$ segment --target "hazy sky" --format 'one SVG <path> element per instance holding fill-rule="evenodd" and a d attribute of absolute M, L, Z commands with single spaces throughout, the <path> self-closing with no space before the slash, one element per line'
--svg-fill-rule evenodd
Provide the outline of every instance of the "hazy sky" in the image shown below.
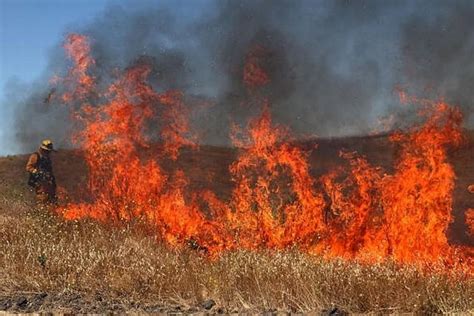
<path fill-rule="evenodd" d="M 13 139 L 13 134 L 19 132 L 13 130 L 13 106 L 18 100 L 10 102 L 9 93 L 23 89 L 25 98 L 31 93 L 32 84 L 42 78 L 51 60 L 51 54 L 64 39 L 67 33 L 76 31 L 90 24 L 105 12 L 106 8 L 118 6 L 127 11 L 139 10 L 152 4 L 157 5 L 160 1 L 136 0 L 0 0 L 0 117 L 5 118 L 0 124 L 0 155 L 12 154 L 24 151 Z M 179 8 L 181 15 L 185 17 L 192 16 L 208 0 L 193 1 L 181 0 L 167 1 L 170 6 Z M 13 92 L 14 97 L 18 97 L 18 93 Z"/>
<path fill-rule="evenodd" d="M 47 65 L 49 50 L 62 40 L 64 33 L 70 28 L 90 23 L 97 14 L 101 12 L 109 1 L 103 0 L 0 0 L 0 117 L 8 117 L 7 108 L 8 99 L 6 97 L 8 92 L 5 88 L 6 84 L 12 81 L 26 84 L 38 78 Z M 16 152 L 11 146 L 11 142 L 6 141 L 11 122 L 7 118 L 0 127 L 0 154 Z"/>
<path fill-rule="evenodd" d="M 216 0 L 0 0 L 0 155 L 33 151 L 41 137 L 53 138 L 58 146 L 68 146 L 70 121 L 66 111 L 52 102 L 43 102 L 51 89 L 48 80 L 53 76 L 67 73 L 68 63 L 61 46 L 67 33 L 80 32 L 91 38 L 93 56 L 98 66 L 90 70 L 103 84 L 109 84 L 118 69 L 124 69 L 138 62 L 149 62 L 153 67 L 154 75 L 149 82 L 159 89 L 179 89 L 189 96 L 205 97 L 215 105 L 195 117 L 194 126 L 203 143 L 222 145 L 228 144 L 230 120 L 242 123 L 254 112 L 249 108 L 240 106 L 245 95 L 240 72 L 244 58 L 257 43 L 270 51 L 264 62 L 272 78 L 264 93 L 271 99 L 273 121 L 288 125 L 295 135 L 317 135 L 321 137 L 335 137 L 366 134 L 374 129 L 380 117 L 395 116 L 394 123 L 408 124 L 415 115 L 406 107 L 401 107 L 394 88 L 400 86 L 417 96 L 433 98 L 445 97 L 448 102 L 461 106 L 467 120 L 466 127 L 474 128 L 474 90 L 474 0 Z"/>

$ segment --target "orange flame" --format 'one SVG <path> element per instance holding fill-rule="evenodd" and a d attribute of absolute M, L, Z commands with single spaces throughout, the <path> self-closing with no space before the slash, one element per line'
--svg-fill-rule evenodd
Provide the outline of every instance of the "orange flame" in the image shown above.
<path fill-rule="evenodd" d="M 470 235 L 474 237 L 474 209 L 468 209 L 466 213 L 466 223 L 468 227 Z"/>
<path fill-rule="evenodd" d="M 267 73 L 264 69 L 262 65 L 262 61 L 265 57 L 266 53 L 264 48 L 260 46 L 256 46 L 248 53 L 244 67 L 243 72 L 243 81 L 249 89 L 253 89 L 264 86 L 270 82 L 270 79 Z"/>
<path fill-rule="evenodd" d="M 447 162 L 446 145 L 459 145 L 462 139 L 461 126 L 462 116 L 459 110 L 442 102 L 427 108 L 424 113 L 428 118 L 422 127 L 416 128 L 404 134 L 396 134 L 391 137 L 392 141 L 401 144 L 401 153 L 394 175 L 384 179 L 382 196 L 382 200 L 384 205 L 385 231 L 389 244 L 388 252 L 400 261 L 416 261 L 449 256 L 449 247 L 446 235 L 447 228 L 452 219 L 451 214 L 455 175 L 452 166 Z"/>
<path fill-rule="evenodd" d="M 447 158 L 447 147 L 458 145 L 462 139 L 462 116 L 459 110 L 443 102 L 422 101 L 424 122 L 407 131 L 394 133 L 389 139 L 399 148 L 397 161 L 391 174 L 378 167 L 371 166 L 367 159 L 355 153 L 342 152 L 341 156 L 348 162 L 348 168 L 339 167 L 318 179 L 312 177 L 308 151 L 297 145 L 286 127 L 273 123 L 269 103 L 265 100 L 260 115 L 250 120 L 244 130 L 235 127 L 231 137 L 240 154 L 229 168 L 235 186 L 228 201 L 221 200 L 211 191 L 189 192 L 189 182 L 184 171 L 168 172 L 161 167 L 161 158 L 177 159 L 183 146 L 197 148 L 196 139 L 191 130 L 186 106 L 179 91 L 156 92 L 147 81 L 151 69 L 145 65 L 138 65 L 129 69 L 102 94 L 108 101 L 98 107 L 84 104 L 76 115 L 84 127 L 75 137 L 84 149 L 89 169 L 89 197 L 82 203 L 68 205 L 60 212 L 67 220 L 88 217 L 107 222 L 117 223 L 141 220 L 153 227 L 160 238 L 173 247 L 193 245 L 215 257 L 224 250 L 297 247 L 302 250 L 327 256 L 374 262 L 392 258 L 398 262 L 428 264 L 439 261 L 453 265 L 457 263 L 455 253 L 468 257 L 467 252 L 449 245 L 446 235 L 451 219 L 455 173 Z M 244 71 L 244 82 L 250 87 L 265 85 L 269 79 L 263 69 L 256 66 L 260 59 L 250 53 Z M 83 62 L 91 58 L 74 52 L 84 52 L 84 45 L 70 44 L 71 57 L 76 68 L 71 70 L 73 74 L 86 74 L 93 61 Z M 147 128 L 157 117 L 161 118 L 162 129 L 159 133 L 163 144 L 161 153 L 155 157 L 143 154 L 143 149 L 150 148 L 156 137 Z M 92 90 L 93 84 L 84 85 L 78 75 L 79 86 Z M 70 94 L 80 99 L 91 91 Z M 473 213 L 466 213 L 467 223 L 472 223 Z M 203 211 L 203 204 L 207 205 L 210 211 Z"/>
<path fill-rule="evenodd" d="M 328 237 L 315 248 L 315 252 L 323 252 L 330 256 L 349 258 L 361 257 L 359 255 L 384 257 L 379 249 L 383 238 L 380 234 L 380 227 L 382 218 L 380 200 L 381 194 L 380 189 L 383 177 L 380 169 L 371 167 L 365 158 L 358 157 L 356 153 L 341 153 L 341 156 L 349 161 L 351 167 L 348 175 L 343 176 L 342 181 L 337 181 L 346 170 L 340 169 L 323 177 L 322 181 L 326 190 L 329 194 L 331 203 L 328 207 Z"/>
<path fill-rule="evenodd" d="M 241 155 L 230 167 L 236 186 L 233 192 L 231 206 L 233 210 L 228 213 L 228 220 L 232 229 L 240 233 L 238 241 L 242 247 L 253 249 L 257 247 L 282 248 L 297 245 L 303 248 L 307 248 L 313 243 L 319 232 L 323 227 L 323 219 L 321 211 L 324 203 L 321 194 L 314 191 L 314 181 L 310 175 L 307 154 L 300 149 L 288 143 L 288 132 L 285 128 L 272 125 L 269 108 L 266 104 L 261 115 L 250 122 L 248 128 L 249 138 L 243 141 L 238 139 L 234 135 L 234 143 L 242 149 Z"/>
<path fill-rule="evenodd" d="M 68 75 L 66 82 L 68 84 L 71 91 L 62 95 L 63 101 L 68 102 L 72 101 L 74 99 L 84 99 L 91 90 L 92 86 L 94 83 L 94 78 L 88 74 L 88 71 L 95 63 L 94 59 L 90 56 L 90 46 L 88 38 L 86 36 L 79 34 L 69 34 L 64 45 L 67 56 L 71 59 L 74 65 Z M 57 77 L 54 81 L 58 81 Z"/>

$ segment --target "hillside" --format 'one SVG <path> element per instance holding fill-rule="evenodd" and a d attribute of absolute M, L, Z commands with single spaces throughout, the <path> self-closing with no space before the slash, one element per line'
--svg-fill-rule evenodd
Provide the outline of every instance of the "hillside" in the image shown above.
<path fill-rule="evenodd" d="M 191 191 L 202 189 L 209 189 L 222 199 L 228 199 L 233 185 L 228 169 L 229 165 L 236 159 L 237 151 L 229 148 L 208 146 L 202 146 L 199 150 L 183 149 L 177 163 L 168 160 L 163 164 L 166 171 L 171 172 L 177 169 L 182 169 L 190 180 L 189 187 Z M 323 139 L 316 142 L 308 141 L 298 144 L 311 152 L 309 159 L 312 168 L 311 172 L 316 179 L 336 167 L 345 163 L 344 159 L 339 157 L 339 152 L 343 150 L 351 152 L 355 151 L 366 157 L 372 165 L 382 167 L 388 172 L 392 171 L 396 147 L 384 136 L 362 137 Z M 474 207 L 474 197 L 466 189 L 468 185 L 474 183 L 474 132 L 466 132 L 466 143 L 460 148 L 449 150 L 449 162 L 453 165 L 457 177 L 454 195 L 454 202 L 453 213 L 454 221 L 451 227 L 450 237 L 453 243 L 461 243 L 474 245 L 474 240 L 465 234 L 464 213 L 467 208 Z M 64 188 L 68 199 L 79 200 L 87 181 L 87 168 L 79 151 L 64 150 L 54 154 L 53 159 L 58 184 Z M 0 192 L 4 201 L 8 200 L 7 204 L 14 200 L 24 202 L 32 202 L 32 195 L 26 186 L 27 176 L 24 167 L 29 155 L 0 157 Z M 159 147 L 150 150 L 146 155 L 153 155 L 159 151 Z M 8 207 L 3 206 L 1 211 L 8 214 Z"/>
<path fill-rule="evenodd" d="M 370 267 L 351 262 L 329 261 L 292 250 L 276 252 L 239 252 L 227 254 L 215 262 L 208 260 L 192 249 L 177 252 L 157 243 L 152 232 L 138 222 L 119 229 L 104 226 L 91 221 L 66 222 L 43 210 L 35 210 L 32 193 L 26 186 L 27 176 L 23 168 L 29 155 L 0 157 L 0 280 L 0 310 L 23 312 L 43 311 L 78 312 L 202 312 L 317 312 L 335 313 L 352 312 L 452 312 L 474 310 L 474 283 L 472 278 L 454 271 L 446 274 L 435 267 L 426 274 L 413 267 L 399 266 L 391 262 Z M 197 151 L 184 148 L 177 163 L 168 161 L 164 164 L 165 170 L 182 169 L 189 176 L 191 189 L 211 189 L 222 199 L 228 199 L 233 184 L 227 167 L 237 156 L 236 150 L 204 146 Z M 393 163 L 395 150 L 386 137 L 374 137 L 319 140 L 310 157 L 313 175 L 317 177 L 345 161 L 337 156 L 340 150 L 356 151 L 366 156 L 372 164 L 382 166 L 389 172 Z M 454 197 L 454 220 L 449 233 L 452 244 L 474 244 L 474 240 L 465 234 L 464 209 L 474 206 L 474 196 L 466 191 L 467 184 L 474 183 L 474 133 L 468 132 L 466 145 L 450 152 L 450 160 L 458 175 Z M 64 188 L 63 198 L 79 201 L 87 181 L 87 170 L 80 152 L 61 150 L 53 157 L 58 184 Z M 312 149 L 316 143 L 308 141 L 298 145 Z M 146 155 L 153 154 L 155 149 L 151 149 Z"/>

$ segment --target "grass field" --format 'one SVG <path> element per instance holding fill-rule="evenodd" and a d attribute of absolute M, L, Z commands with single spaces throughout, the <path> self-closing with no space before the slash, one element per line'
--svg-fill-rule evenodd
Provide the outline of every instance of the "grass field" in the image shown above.
<path fill-rule="evenodd" d="M 32 193 L 27 190 L 24 168 L 27 156 L 0 157 L 0 309 L 12 312 L 124 312 L 196 312 L 209 311 L 213 313 L 264 312 L 368 313 L 385 313 L 418 312 L 423 313 L 474 312 L 474 277 L 455 271 L 432 266 L 428 272 L 390 262 L 369 266 L 365 266 L 354 262 L 330 261 L 301 253 L 294 249 L 278 252 L 232 252 L 212 261 L 191 248 L 179 251 L 169 249 L 157 241 L 152 231 L 140 223 L 133 223 L 125 227 L 109 227 L 90 221 L 64 221 L 48 211 L 35 208 Z M 236 154 L 230 149 L 205 147 L 196 153 L 185 150 L 177 165 L 190 175 L 192 187 L 213 189 L 221 198 L 225 198 L 231 185 L 227 169 Z M 336 158 L 339 149 L 344 148 L 366 154 L 371 162 L 390 168 L 393 155 L 386 138 L 373 138 L 324 140 L 310 158 L 316 176 L 341 161 Z M 455 220 L 450 230 L 450 240 L 455 244 L 473 244 L 473 240 L 465 232 L 463 213 L 468 206 L 474 207 L 474 198 L 465 191 L 466 184 L 474 183 L 473 137 L 470 133 L 469 142 L 461 149 L 451 152 L 451 159 L 459 177 L 456 185 L 454 213 Z M 85 181 L 85 168 L 79 154 L 71 151 L 61 151 L 54 158 L 58 183 L 64 187 L 70 199 L 78 199 Z"/>

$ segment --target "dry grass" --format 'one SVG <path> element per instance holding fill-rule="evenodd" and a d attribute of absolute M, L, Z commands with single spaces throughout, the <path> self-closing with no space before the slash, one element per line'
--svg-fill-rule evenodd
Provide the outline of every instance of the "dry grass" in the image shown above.
<path fill-rule="evenodd" d="M 193 250 L 174 251 L 164 247 L 140 225 L 118 228 L 105 227 L 91 221 L 67 222 L 31 207 L 32 195 L 27 192 L 24 168 L 27 156 L 0 158 L 0 273 L 0 310 L 23 311 L 105 312 L 137 311 L 154 312 L 202 310 L 201 303 L 210 298 L 217 302 L 212 312 L 248 311 L 253 312 L 272 310 L 308 312 L 337 307 L 344 311 L 385 313 L 394 312 L 474 312 L 474 278 L 451 271 L 423 273 L 413 267 L 401 267 L 391 263 L 368 266 L 338 261 L 329 261 L 306 255 L 296 250 L 272 253 L 241 252 L 229 253 L 215 261 L 210 261 Z M 221 188 L 224 197 L 228 179 L 224 171 L 232 156 L 222 151 L 209 150 L 197 156 L 186 155 L 181 167 L 190 172 L 196 185 L 207 187 L 207 183 L 203 183 L 202 169 L 215 175 L 208 183 Z M 84 169 L 80 159 L 69 152 L 59 152 L 55 159 L 58 182 L 70 193 L 74 193 L 83 181 Z M 455 208 L 461 212 L 471 204 L 471 196 L 465 192 L 465 185 L 472 182 L 472 146 L 454 154 L 453 161 L 460 176 L 455 196 L 459 202 Z M 328 149 L 319 151 L 324 157 L 333 155 Z M 361 146 L 372 152 L 378 152 L 373 145 Z M 452 226 L 463 230 L 461 215 L 457 224 Z M 205 168 L 197 168 L 196 161 L 204 164 Z M 385 155 L 380 161 L 388 159 Z"/>
<path fill-rule="evenodd" d="M 412 267 L 398 267 L 391 263 L 369 266 L 337 261 L 328 261 L 293 251 L 270 253 L 241 252 L 229 253 L 218 260 L 211 261 L 191 250 L 173 251 L 161 246 L 152 236 L 139 227 L 111 228 L 87 221 L 77 222 L 65 222 L 43 211 L 33 210 L 24 205 L 16 212 L 25 216 L 0 216 L 0 297 L 6 297 L 21 293 L 46 293 L 56 301 L 43 306 L 39 310 L 91 311 L 86 306 L 90 300 L 99 300 L 100 307 L 92 311 L 106 311 L 112 302 L 120 305 L 119 310 L 137 309 L 146 311 L 147 306 L 180 306 L 183 311 L 192 311 L 204 301 L 211 298 L 217 303 L 213 311 L 253 311 L 274 310 L 308 312 L 319 311 L 336 306 L 343 310 L 353 312 L 447 312 L 474 311 L 474 278 L 453 272 L 439 273 L 423 273 Z M 79 296 L 83 302 L 82 306 L 69 298 Z"/>

